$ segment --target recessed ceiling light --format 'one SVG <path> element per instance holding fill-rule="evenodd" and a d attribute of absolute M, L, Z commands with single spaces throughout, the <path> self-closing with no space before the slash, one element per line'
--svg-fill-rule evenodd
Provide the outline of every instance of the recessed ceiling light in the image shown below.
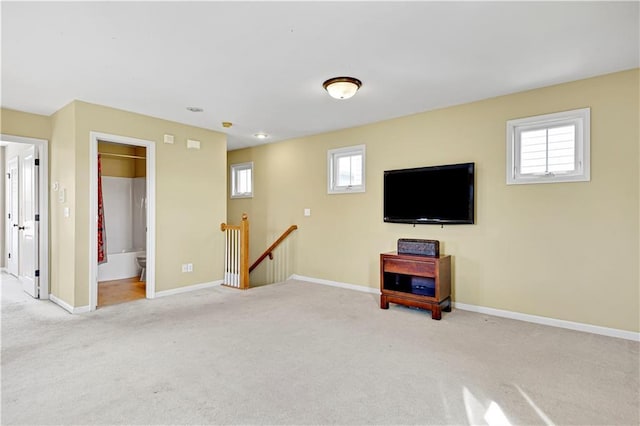
<path fill-rule="evenodd" d="M 259 139 L 265 139 L 269 137 L 269 135 L 263 132 L 258 132 L 260 133 L 256 133 L 254 136 Z"/>
<path fill-rule="evenodd" d="M 202 112 L 204 111 L 203 108 L 199 107 L 195 107 L 191 106 L 192 107 L 187 107 L 186 109 L 191 112 Z"/>

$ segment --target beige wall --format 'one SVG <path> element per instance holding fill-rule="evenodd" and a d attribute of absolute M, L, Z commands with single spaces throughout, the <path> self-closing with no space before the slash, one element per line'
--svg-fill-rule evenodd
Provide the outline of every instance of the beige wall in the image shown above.
<path fill-rule="evenodd" d="M 224 134 L 204 129 L 87 103 L 75 101 L 76 115 L 75 126 L 76 138 L 75 161 L 75 245 L 77 249 L 75 257 L 75 307 L 89 304 L 88 280 L 89 218 L 89 138 L 91 131 L 156 141 L 156 292 L 223 279 L 224 236 L 219 230 L 219 224 L 226 220 L 225 178 L 226 160 L 226 138 Z M 186 143 L 187 138 L 201 141 L 201 150 L 187 150 Z M 193 263 L 194 273 L 181 273 L 182 263 Z M 164 133 L 175 135 L 175 144 L 163 144 Z"/>
<path fill-rule="evenodd" d="M 251 260 L 255 259 L 275 235 L 293 223 L 299 225 L 291 256 L 294 274 L 378 288 L 379 284 L 379 253 L 394 250 L 398 237 L 440 239 L 442 252 L 453 256 L 454 299 L 458 302 L 639 332 L 639 157 L 639 73 L 638 69 L 433 111 L 356 128 L 229 152 L 228 164 L 254 160 L 255 186 L 254 199 L 228 200 L 228 219 L 235 224 L 243 211 L 248 213 L 251 221 Z M 591 107 L 591 182 L 506 186 L 506 158 L 505 135 L 506 120 L 584 107 Z M 449 226 L 388 224 L 382 222 L 382 176 L 384 170 L 461 162 L 476 162 L 476 225 Z M 326 155 L 329 148 L 366 144 L 367 193 L 328 195 L 326 188 Z M 251 280 L 264 281 L 266 272 L 257 270 Z M 312 217 L 303 217 L 303 208 L 311 208 Z"/>
<path fill-rule="evenodd" d="M 51 133 L 51 125 L 50 118 L 46 116 L 22 112 L 4 108 L 0 110 L 0 127 L 3 134 L 49 140 Z"/>
<path fill-rule="evenodd" d="M 57 193 L 50 191 L 50 261 L 51 293 L 72 306 L 79 307 L 89 305 L 89 139 L 91 131 L 156 141 L 156 291 L 160 291 L 219 280 L 223 277 L 222 264 L 224 248 L 223 234 L 219 230 L 219 224 L 226 221 L 225 173 L 226 165 L 226 138 L 224 134 L 155 118 L 82 102 L 74 101 L 49 117 L 2 109 L 2 133 L 50 140 L 50 182 L 57 182 L 66 192 L 65 203 L 58 201 Z M 186 138 L 201 140 L 201 150 L 186 150 Z M 174 134 L 176 143 L 171 145 L 161 143 L 164 133 Z M 194 263 L 194 273 L 181 273 L 181 263 Z M 132 168 L 136 177 L 146 175 L 141 161 Z M 64 217 L 64 207 L 70 208 L 70 217 Z M 145 155 L 144 150 L 136 149 L 136 155 Z"/>
<path fill-rule="evenodd" d="M 132 158 L 118 157 L 112 157 L 107 155 L 103 155 L 101 160 L 102 176 L 133 178 L 136 177 L 136 160 Z M 102 142 L 98 142 L 98 153 L 107 153 L 123 155 L 136 155 L 136 150 L 134 146 Z"/>
<path fill-rule="evenodd" d="M 134 177 L 146 177 L 146 159 L 135 159 L 134 162 L 135 166 L 134 167 Z M 134 147 L 134 155 L 140 157 L 146 158 L 146 147 Z M 225 141 L 226 144 L 226 138 Z"/>
<path fill-rule="evenodd" d="M 59 185 L 59 191 L 65 190 L 65 202 L 60 202 L 58 198 L 59 192 L 50 191 L 50 211 L 50 293 L 72 306 L 82 306 L 75 298 L 75 254 L 87 250 L 86 246 L 82 247 L 76 247 L 75 210 L 77 194 L 75 174 L 76 161 L 75 154 L 77 134 L 75 130 L 76 108 L 74 103 L 70 103 L 51 116 L 50 168 L 49 176 L 52 186 L 56 181 Z M 64 207 L 69 207 L 71 213 L 69 217 L 64 217 Z"/>

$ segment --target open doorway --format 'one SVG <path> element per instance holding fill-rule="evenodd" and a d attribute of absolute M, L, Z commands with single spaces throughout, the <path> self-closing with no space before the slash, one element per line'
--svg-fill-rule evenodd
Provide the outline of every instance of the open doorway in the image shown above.
<path fill-rule="evenodd" d="M 35 298 L 49 299 L 48 249 L 49 245 L 48 232 L 48 208 L 49 204 L 48 191 L 48 141 L 40 139 L 20 137 L 9 135 L 0 135 L 2 156 L 2 168 L 4 172 L 4 194 L 1 232 L 2 256 L 2 268 L 18 279 L 24 292 Z"/>
<path fill-rule="evenodd" d="M 92 218 L 90 264 L 90 309 L 155 296 L 154 268 L 155 214 L 155 182 L 155 147 L 153 142 L 113 135 L 91 132 L 92 177 L 90 214 Z"/>
<path fill-rule="evenodd" d="M 136 300 L 146 297 L 146 217 L 147 205 L 146 182 L 146 147 L 108 142 L 98 140 L 98 291 L 97 308 Z"/>

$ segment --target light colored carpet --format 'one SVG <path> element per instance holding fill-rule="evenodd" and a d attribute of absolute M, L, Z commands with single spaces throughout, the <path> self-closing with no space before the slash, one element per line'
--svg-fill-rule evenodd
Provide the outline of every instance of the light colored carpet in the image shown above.
<path fill-rule="evenodd" d="M 639 343 L 455 310 L 434 322 L 427 312 L 393 305 L 390 310 L 380 310 L 375 295 L 295 281 L 260 287 L 245 292 L 221 287 L 152 300 L 142 300 L 103 308 L 89 314 L 71 315 L 50 302 L 30 299 L 17 290 L 15 281 L 2 274 L 2 424 L 502 424 L 566 424 L 587 425 L 639 424 Z"/>

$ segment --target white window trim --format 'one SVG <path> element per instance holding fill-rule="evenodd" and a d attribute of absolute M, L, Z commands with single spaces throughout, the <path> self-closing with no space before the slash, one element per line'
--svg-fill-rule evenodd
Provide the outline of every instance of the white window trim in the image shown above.
<path fill-rule="evenodd" d="M 590 181 L 590 107 L 573 110 L 518 119 L 507 121 L 507 163 L 506 176 L 507 184 L 528 184 L 569 182 Z M 517 173 L 517 166 L 519 158 L 519 153 L 517 135 L 518 131 L 524 128 L 528 129 L 537 127 L 541 128 L 554 125 L 558 123 L 575 123 L 577 131 L 575 148 L 577 163 L 576 172 L 564 174 L 537 174 L 521 175 Z"/>
<path fill-rule="evenodd" d="M 254 177 L 253 162 L 247 162 L 243 163 L 233 164 L 230 167 L 231 178 L 230 181 L 231 186 L 230 191 L 230 198 L 234 199 L 241 198 L 252 198 L 254 190 Z M 236 176 L 237 172 L 245 169 L 251 169 L 251 192 L 245 193 L 235 193 L 236 183 Z"/>
<path fill-rule="evenodd" d="M 366 186 L 366 165 L 365 144 L 360 145 L 334 149 L 328 150 L 327 157 L 327 185 L 328 194 L 360 193 L 365 192 Z M 362 156 L 362 185 L 338 186 L 335 185 L 336 178 L 335 173 L 335 168 L 336 158 L 346 155 L 356 155 L 358 154 Z"/>

